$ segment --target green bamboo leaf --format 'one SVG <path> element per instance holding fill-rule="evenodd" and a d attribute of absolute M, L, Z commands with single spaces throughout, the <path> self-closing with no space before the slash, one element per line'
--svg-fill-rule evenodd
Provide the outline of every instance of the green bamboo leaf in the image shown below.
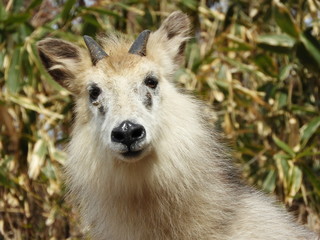
<path fill-rule="evenodd" d="M 0 71 L 3 71 L 4 70 L 4 66 L 5 52 L 1 51 L 0 52 Z"/>
<path fill-rule="evenodd" d="M 69 18 L 71 9 L 72 9 L 76 2 L 76 0 L 68 0 L 64 3 L 64 7 L 61 13 L 61 17 L 64 23 L 68 18 Z"/>
<path fill-rule="evenodd" d="M 62 165 L 64 164 L 67 158 L 66 153 L 57 149 L 53 149 L 52 153 L 51 154 L 53 159 L 60 163 Z"/>
<path fill-rule="evenodd" d="M 268 77 L 263 73 L 262 72 L 257 70 L 254 66 L 249 64 L 245 64 L 239 61 L 237 61 L 231 58 L 227 57 L 221 57 L 221 59 L 225 60 L 227 62 L 237 68 L 241 71 L 246 72 L 252 74 L 257 77 L 261 79 L 268 79 Z"/>
<path fill-rule="evenodd" d="M 46 163 L 42 168 L 41 170 L 43 173 L 47 178 L 48 179 L 52 180 L 56 180 L 57 177 L 54 170 L 54 167 L 50 161 L 46 161 Z"/>
<path fill-rule="evenodd" d="M 255 56 L 253 60 L 255 64 L 259 67 L 260 70 L 266 74 L 269 75 L 273 77 L 277 76 L 276 71 L 276 67 L 272 59 L 268 55 L 264 54 L 259 54 Z"/>
<path fill-rule="evenodd" d="M 289 172 L 290 168 L 287 158 L 287 156 L 282 154 L 276 154 L 274 157 L 276 164 L 276 165 L 278 172 L 279 179 L 280 181 L 283 185 L 285 193 L 287 193 L 289 192 L 290 180 L 289 176 L 290 176 Z"/>
<path fill-rule="evenodd" d="M 11 1 L 13 2 L 12 7 L 13 11 L 16 12 L 22 11 L 20 10 L 23 9 L 23 6 L 25 2 L 24 0 L 14 0 L 16 1 Z"/>
<path fill-rule="evenodd" d="M 24 23 L 29 19 L 30 19 L 30 14 L 28 13 L 24 13 L 20 14 L 14 14 L 9 16 L 4 22 L 7 28 L 9 25 L 13 25 L 15 26 L 19 24 Z"/>
<path fill-rule="evenodd" d="M 282 81 L 286 80 L 289 76 L 292 69 L 293 69 L 293 65 L 291 64 L 289 64 L 281 68 L 279 75 L 279 79 Z"/>
<path fill-rule="evenodd" d="M 296 40 L 290 36 L 285 34 L 263 34 L 265 35 L 260 35 L 257 39 L 257 46 L 263 49 L 277 53 L 289 53 L 293 50 L 292 49 L 296 42 Z"/>
<path fill-rule="evenodd" d="M 277 105 L 277 109 L 280 109 L 286 106 L 288 101 L 287 100 L 288 98 L 287 93 L 279 92 L 278 94 L 277 92 L 276 99 Z"/>
<path fill-rule="evenodd" d="M 94 15 L 89 14 L 84 16 L 83 15 L 83 20 L 86 21 L 84 22 L 89 24 L 93 27 L 97 27 L 97 28 L 101 27 L 99 23 L 95 17 Z"/>
<path fill-rule="evenodd" d="M 7 15 L 7 13 L 5 9 L 5 7 L 3 1 L 0 1 L 0 22 L 6 19 Z"/>
<path fill-rule="evenodd" d="M 14 92 L 18 92 L 22 87 L 21 75 L 20 66 L 20 48 L 16 48 L 13 53 L 8 71 L 6 85 L 9 91 Z"/>
<path fill-rule="evenodd" d="M 220 80 L 215 80 L 215 84 L 222 90 L 228 90 L 228 88 L 230 84 L 226 81 L 224 81 L 223 78 L 221 78 L 222 80 L 218 79 Z"/>
<path fill-rule="evenodd" d="M 82 13 L 83 14 L 87 14 L 93 12 L 99 13 L 100 14 L 114 17 L 118 19 L 126 19 L 123 16 L 114 11 L 108 10 L 104 8 L 100 7 L 84 7 L 79 9 Z"/>
<path fill-rule="evenodd" d="M 26 11 L 29 11 L 34 9 L 43 2 L 41 1 L 43 0 L 33 0 L 28 7 Z"/>
<path fill-rule="evenodd" d="M 9 188 L 14 188 L 16 187 L 16 183 L 9 178 L 8 177 L 7 173 L 7 169 L 6 169 L 1 166 L 0 169 L 0 186 L 3 186 Z"/>
<path fill-rule="evenodd" d="M 92 36 L 96 35 L 97 31 L 102 28 L 98 21 L 97 20 L 94 14 L 88 14 L 84 16 L 83 17 L 84 22 L 83 27 L 83 34 L 87 35 Z"/>
<path fill-rule="evenodd" d="M 306 148 L 307 149 L 297 155 L 296 158 L 297 159 L 303 158 L 306 157 L 315 156 L 320 155 L 320 152 L 317 152 L 313 151 L 314 147 L 312 144 L 310 147 Z"/>
<path fill-rule="evenodd" d="M 302 42 L 298 42 L 295 47 L 296 51 L 295 52 L 297 57 L 302 64 L 310 70 L 311 70 L 314 72 L 318 72 L 319 70 L 318 64 L 317 62 L 306 48 L 304 44 Z"/>
<path fill-rule="evenodd" d="M 145 15 L 145 12 L 144 11 L 139 9 L 139 8 L 132 6 L 131 6 L 128 4 L 126 4 L 122 2 L 116 2 L 115 5 L 117 5 L 126 10 L 137 14 L 141 16 Z"/>
<path fill-rule="evenodd" d="M 282 158 L 281 160 L 280 158 L 280 162 L 281 168 L 283 172 L 285 179 L 286 185 L 288 188 L 289 184 L 289 178 L 290 174 L 289 173 L 290 167 L 287 160 Z"/>
<path fill-rule="evenodd" d="M 181 0 L 180 3 L 186 7 L 190 9 L 195 11 L 197 8 L 197 1 L 195 0 Z"/>
<path fill-rule="evenodd" d="M 227 39 L 225 40 L 229 40 L 239 46 L 233 48 L 236 50 L 238 49 L 245 50 L 253 50 L 254 48 L 254 46 L 250 43 L 247 42 L 243 39 L 237 36 L 232 34 L 228 34 L 226 37 Z"/>
<path fill-rule="evenodd" d="M 294 166 L 292 170 L 291 181 L 290 196 L 295 196 L 298 191 L 300 190 L 302 182 L 302 179 L 303 175 L 301 170 L 298 166 Z"/>
<path fill-rule="evenodd" d="M 285 153 L 282 153 L 280 152 L 276 154 L 272 157 L 275 159 L 283 159 L 287 161 L 291 159 L 292 159 L 291 156 Z"/>
<path fill-rule="evenodd" d="M 313 118 L 309 123 L 302 126 L 300 130 L 301 139 L 302 143 L 302 146 L 305 146 L 308 141 L 311 137 L 317 130 L 320 126 L 320 115 L 319 117 Z"/>
<path fill-rule="evenodd" d="M 299 38 L 300 32 L 298 27 L 294 21 L 288 9 L 278 0 L 274 0 L 273 3 L 273 15 L 276 22 L 282 31 L 293 37 L 297 39 Z"/>
<path fill-rule="evenodd" d="M 267 192 L 273 192 L 276 186 L 276 174 L 275 170 L 270 170 L 266 178 L 263 183 L 262 188 Z"/>
<path fill-rule="evenodd" d="M 286 152 L 293 158 L 295 156 L 295 152 L 284 142 L 279 139 L 279 138 L 274 135 L 272 136 L 274 143 L 275 141 L 276 145 Z"/>
<path fill-rule="evenodd" d="M 314 190 L 320 197 L 320 180 L 319 176 L 316 175 L 310 168 L 305 165 L 302 168 L 303 172 L 307 177 L 314 188 Z"/>
<path fill-rule="evenodd" d="M 319 112 L 317 108 L 315 107 L 317 106 L 308 105 L 304 105 L 292 104 L 292 109 L 294 113 L 299 115 L 308 114 L 315 115 L 313 114 L 318 114 Z"/>
<path fill-rule="evenodd" d="M 200 50 L 198 44 L 194 43 L 196 42 L 191 42 L 193 43 L 188 44 L 185 51 L 187 56 L 190 61 L 189 60 L 188 64 L 192 70 L 192 71 L 196 73 L 199 69 L 200 65 L 201 67 L 204 60 L 202 59 L 201 58 Z"/>
<path fill-rule="evenodd" d="M 29 160 L 28 174 L 31 179 L 36 179 L 40 173 L 40 171 L 44 163 L 45 157 L 48 151 L 46 142 L 42 139 L 39 139 L 35 144 L 33 150 L 30 161 Z"/>
<path fill-rule="evenodd" d="M 320 42 L 316 39 L 307 31 L 306 31 L 300 35 L 300 40 L 303 44 L 306 49 L 316 62 L 317 62 L 318 66 L 316 66 L 319 70 L 320 64 Z"/>

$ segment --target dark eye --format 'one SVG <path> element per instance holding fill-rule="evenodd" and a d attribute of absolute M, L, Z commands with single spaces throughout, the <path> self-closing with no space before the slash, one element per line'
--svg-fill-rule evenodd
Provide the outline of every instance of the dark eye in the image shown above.
<path fill-rule="evenodd" d="M 101 89 L 99 87 L 95 86 L 93 87 L 89 90 L 90 99 L 92 100 L 96 100 L 100 94 L 101 93 Z"/>
<path fill-rule="evenodd" d="M 156 88 L 158 84 L 158 80 L 154 77 L 147 77 L 144 82 L 146 86 L 148 86 L 150 88 L 154 89 Z"/>

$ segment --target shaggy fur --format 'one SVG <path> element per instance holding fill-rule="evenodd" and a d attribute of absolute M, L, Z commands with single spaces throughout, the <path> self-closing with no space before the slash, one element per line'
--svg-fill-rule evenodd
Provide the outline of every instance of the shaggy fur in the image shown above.
<path fill-rule="evenodd" d="M 94 66 L 87 51 L 70 43 L 54 39 L 46 39 L 38 43 L 39 54 L 52 77 L 74 93 L 76 102 L 76 119 L 71 141 L 68 150 L 69 158 L 65 167 L 70 196 L 81 214 L 84 225 L 93 239 L 134 240 L 180 239 L 243 240 L 253 239 L 258 240 L 293 240 L 316 239 L 316 236 L 296 224 L 287 213 L 270 198 L 242 183 L 228 156 L 204 119 L 201 103 L 189 96 L 179 92 L 170 81 L 183 56 L 183 50 L 190 26 L 187 16 L 180 12 L 174 12 L 168 17 L 157 31 L 151 33 L 146 48 L 146 57 L 127 53 L 133 42 L 113 35 L 101 40 L 104 49 L 109 56 L 101 60 Z M 116 145 L 110 140 L 111 130 L 127 119 L 144 126 L 146 130 L 146 139 L 142 146 L 143 154 L 133 158 L 127 158 L 122 155 L 123 150 L 120 145 Z M 101 93 L 95 102 L 89 101 L 89 91 L 94 86 L 101 88 Z M 158 88 L 152 89 L 144 84 L 144 79 L 151 75 L 158 80 Z"/>

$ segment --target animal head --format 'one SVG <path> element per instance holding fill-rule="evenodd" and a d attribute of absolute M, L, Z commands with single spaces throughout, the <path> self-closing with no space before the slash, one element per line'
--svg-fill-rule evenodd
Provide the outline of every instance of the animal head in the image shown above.
<path fill-rule="evenodd" d="M 97 140 L 114 158 L 129 162 L 137 161 L 151 153 L 154 148 L 155 139 L 159 138 L 161 134 L 158 125 L 162 124 L 160 119 L 165 119 L 164 104 L 172 88 L 170 78 L 181 62 L 183 55 L 185 43 L 188 38 L 190 25 L 188 17 L 180 12 L 174 12 L 166 19 L 157 31 L 151 32 L 147 30 L 143 31 L 133 43 L 116 36 L 111 36 L 101 40 L 101 46 L 90 37 L 85 35 L 84 39 L 88 49 L 83 49 L 67 41 L 49 38 L 43 40 L 38 43 L 39 55 L 45 67 L 53 79 L 72 92 L 75 98 L 77 116 L 76 125 L 90 125 Z"/>

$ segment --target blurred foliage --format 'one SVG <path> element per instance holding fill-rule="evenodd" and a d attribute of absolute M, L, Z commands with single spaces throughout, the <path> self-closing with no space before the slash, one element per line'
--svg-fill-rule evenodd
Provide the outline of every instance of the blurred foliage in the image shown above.
<path fill-rule="evenodd" d="M 0 239 L 75 239 L 82 238 L 77 217 L 63 199 L 64 189 L 60 171 L 66 157 L 62 150 L 68 140 L 72 118 L 72 102 L 69 93 L 54 82 L 41 66 L 35 47 L 36 42 L 48 36 L 64 39 L 82 45 L 82 34 L 93 35 L 115 31 L 135 35 L 145 28 L 155 30 L 170 12 L 179 9 L 189 14 L 193 24 L 193 36 L 186 50 L 186 64 L 176 74 L 177 84 L 195 93 L 215 109 L 217 126 L 223 131 L 234 150 L 234 154 L 248 181 L 267 192 L 274 192 L 291 210 L 297 210 L 298 220 L 319 232 L 320 192 L 320 22 L 320 4 L 318 0 L 283 1 L 275 0 L 218 0 L 172 0 L 159 1 L 149 0 L 126 0 L 122 1 L 108 0 L 1 0 L 0 5 L 0 163 Z"/>

